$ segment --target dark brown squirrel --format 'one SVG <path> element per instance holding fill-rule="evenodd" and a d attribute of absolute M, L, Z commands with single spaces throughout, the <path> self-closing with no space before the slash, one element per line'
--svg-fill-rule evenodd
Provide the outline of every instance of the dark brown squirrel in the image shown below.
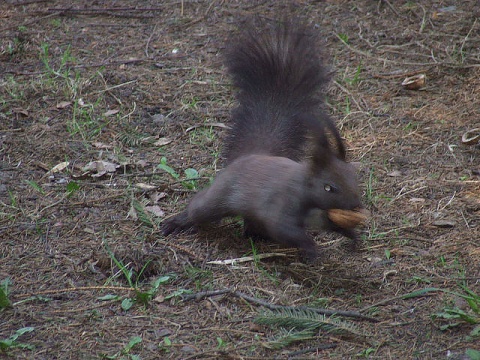
<path fill-rule="evenodd" d="M 227 46 L 225 63 L 234 85 L 240 90 L 237 96 L 239 106 L 232 112 L 232 128 L 225 144 L 226 166 L 218 175 L 210 187 L 196 194 L 184 211 L 165 220 L 162 225 L 163 235 L 194 228 L 205 223 L 215 222 L 227 216 L 243 216 L 245 223 L 245 234 L 269 239 L 288 246 L 299 247 L 310 259 L 317 256 L 316 242 L 306 233 L 305 222 L 312 209 L 353 209 L 362 207 L 354 167 L 345 161 L 345 147 L 333 120 L 322 110 L 323 100 L 322 88 L 328 81 L 313 34 L 298 22 L 283 22 L 256 28 L 251 26 Z M 340 228 L 329 222 L 328 227 L 352 239 L 356 237 L 354 230 Z M 305 159 L 306 145 L 313 139 L 313 148 L 309 159 Z M 333 145 L 328 136 L 333 137 Z"/>

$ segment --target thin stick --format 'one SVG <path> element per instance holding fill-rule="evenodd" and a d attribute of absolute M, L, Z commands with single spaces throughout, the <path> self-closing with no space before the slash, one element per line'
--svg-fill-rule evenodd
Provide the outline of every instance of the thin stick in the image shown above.
<path fill-rule="evenodd" d="M 378 320 L 361 314 L 361 313 L 353 311 L 347 311 L 308 307 L 304 306 L 294 307 L 296 306 L 286 306 L 273 304 L 268 302 L 228 288 L 228 289 L 201 292 L 194 294 L 190 294 L 182 296 L 183 301 L 193 300 L 194 299 L 198 301 L 206 297 L 222 295 L 227 294 L 232 295 L 245 300 L 248 302 L 263 306 L 268 309 L 273 310 L 285 309 L 286 310 L 297 310 L 310 311 L 329 316 L 337 315 L 339 316 L 359 318 L 365 320 L 372 322 L 378 322 Z"/>
<path fill-rule="evenodd" d="M 137 289 L 128 287 L 108 286 L 87 286 L 85 287 L 77 287 L 60 289 L 50 290 L 46 290 L 38 292 L 18 295 L 18 297 L 22 298 L 26 298 L 31 297 L 43 295 L 56 294 L 72 292 L 91 290 L 112 290 L 133 291 Z"/>

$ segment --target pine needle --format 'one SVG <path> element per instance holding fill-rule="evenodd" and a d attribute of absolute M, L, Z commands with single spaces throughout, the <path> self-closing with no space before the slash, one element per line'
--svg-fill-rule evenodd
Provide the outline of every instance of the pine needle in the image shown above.
<path fill-rule="evenodd" d="M 279 327 L 287 331 L 287 333 L 283 333 L 276 339 L 264 345 L 266 346 L 281 347 L 286 346 L 295 341 L 300 341 L 312 338 L 316 332 L 321 331 L 329 333 L 342 334 L 344 335 L 351 334 L 359 336 L 366 336 L 352 323 L 343 321 L 333 316 L 327 316 L 303 309 L 299 310 L 291 309 L 268 310 L 254 320 L 257 323 L 267 325 L 273 327 Z"/>

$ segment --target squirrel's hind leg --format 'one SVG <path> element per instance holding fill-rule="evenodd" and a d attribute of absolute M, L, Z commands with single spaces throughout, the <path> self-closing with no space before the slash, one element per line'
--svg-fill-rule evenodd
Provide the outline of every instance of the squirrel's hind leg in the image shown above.
<path fill-rule="evenodd" d="M 210 188 L 197 193 L 184 211 L 163 221 L 161 228 L 163 235 L 166 236 L 170 234 L 185 231 L 195 232 L 198 226 L 208 223 L 219 221 L 223 218 L 229 215 L 229 209 L 219 201 L 214 192 Z"/>

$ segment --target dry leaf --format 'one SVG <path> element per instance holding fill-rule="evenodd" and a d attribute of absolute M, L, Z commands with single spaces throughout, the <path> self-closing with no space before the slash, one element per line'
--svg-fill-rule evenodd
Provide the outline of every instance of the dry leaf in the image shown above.
<path fill-rule="evenodd" d="M 64 101 L 57 103 L 56 108 L 59 109 L 63 109 L 71 105 L 72 103 L 68 101 Z"/>
<path fill-rule="evenodd" d="M 172 142 L 172 139 L 166 137 L 162 137 L 164 138 L 161 138 L 155 142 L 154 143 L 155 146 L 163 146 L 168 144 Z"/>
<path fill-rule="evenodd" d="M 392 177 L 397 177 L 402 176 L 402 172 L 398 170 L 395 170 L 391 172 L 386 175 Z"/>
<path fill-rule="evenodd" d="M 47 175 L 48 174 L 57 173 L 62 171 L 70 165 L 71 164 L 67 161 L 68 162 L 63 162 L 56 165 L 48 171 Z"/>
<path fill-rule="evenodd" d="M 110 149 L 114 147 L 111 145 L 104 144 L 100 142 L 95 142 L 94 141 L 93 146 L 100 149 Z"/>
<path fill-rule="evenodd" d="M 165 214 L 163 210 L 161 210 L 160 206 L 156 205 L 152 205 L 154 206 L 145 206 L 145 210 L 153 214 L 158 217 L 164 217 Z"/>
<path fill-rule="evenodd" d="M 152 300 L 158 303 L 161 303 L 165 301 L 165 297 L 163 295 L 159 295 L 157 296 Z"/>
<path fill-rule="evenodd" d="M 130 209 L 127 214 L 127 218 L 131 218 L 133 220 L 137 220 L 138 218 L 137 212 L 134 207 L 135 206 L 131 206 Z"/>
<path fill-rule="evenodd" d="M 152 190 L 156 188 L 156 186 L 148 184 L 142 183 L 138 183 L 134 185 L 136 186 L 136 187 L 142 190 L 143 190 L 147 191 Z"/>
<path fill-rule="evenodd" d="M 106 111 L 103 115 L 106 117 L 117 114 L 120 111 L 117 109 L 113 109 Z"/>
<path fill-rule="evenodd" d="M 456 223 L 454 220 L 450 220 L 447 219 L 443 220 L 437 220 L 432 223 L 435 226 L 443 228 L 448 228 L 455 227 Z"/>
<path fill-rule="evenodd" d="M 104 175 L 107 173 L 114 173 L 120 166 L 120 165 L 105 161 L 95 161 L 88 163 L 83 169 L 83 171 L 87 171 L 91 173 L 97 173 L 90 176 L 94 177 L 99 177 Z"/>
<path fill-rule="evenodd" d="M 158 201 L 166 197 L 166 193 L 164 192 L 155 192 L 151 194 L 150 195 L 150 200 L 154 203 L 158 203 Z"/>
<path fill-rule="evenodd" d="M 143 160 L 139 160 L 134 164 L 139 167 L 144 168 L 148 165 L 148 162 L 142 159 Z"/>
<path fill-rule="evenodd" d="M 30 116 L 29 115 L 29 114 L 28 110 L 27 110 L 20 108 L 15 108 L 17 109 L 13 109 L 13 113 L 14 112 L 18 114 L 20 114 L 26 117 Z"/>

